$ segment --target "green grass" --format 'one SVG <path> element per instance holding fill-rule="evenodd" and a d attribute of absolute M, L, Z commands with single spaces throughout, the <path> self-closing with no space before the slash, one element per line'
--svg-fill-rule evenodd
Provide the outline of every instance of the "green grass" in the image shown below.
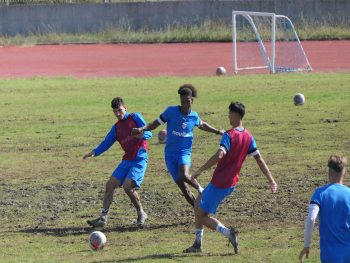
<path fill-rule="evenodd" d="M 348 136 L 350 125 L 350 73 L 328 74 L 295 74 L 181 78 L 173 77 L 147 78 L 110 78 L 105 79 L 39 78 L 8 80 L 0 80 L 1 127 L 0 132 L 0 214 L 2 249 L 1 262 L 167 262 L 171 261 L 198 262 L 295 262 L 303 245 L 303 222 L 306 215 L 308 201 L 314 189 L 326 182 L 326 162 L 330 154 L 337 153 L 349 156 L 350 143 Z M 163 157 L 163 145 L 158 144 L 155 137 L 150 142 L 150 157 L 148 171 L 140 192 L 143 204 L 150 217 L 144 229 L 138 229 L 132 224 L 137 215 L 122 189 L 118 190 L 111 208 L 109 225 L 104 231 L 109 242 L 103 251 L 94 253 L 87 248 L 86 240 L 91 229 L 87 228 L 85 221 L 98 215 L 101 205 L 105 182 L 121 158 L 122 152 L 119 146 L 115 145 L 100 157 L 83 161 L 81 157 L 99 144 L 115 120 L 109 104 L 114 96 L 124 96 L 129 110 L 141 112 L 147 121 L 152 121 L 169 105 L 179 104 L 177 89 L 182 83 L 193 83 L 199 89 L 199 97 L 195 100 L 194 108 L 204 120 L 216 127 L 228 129 L 227 108 L 231 100 L 239 100 L 246 104 L 248 110 L 243 124 L 253 133 L 259 148 L 279 185 L 279 192 L 274 195 L 270 194 L 267 183 L 253 159 L 247 159 L 242 171 L 238 189 L 220 208 L 218 216 L 226 225 L 236 225 L 240 231 L 241 254 L 235 257 L 223 236 L 205 229 L 204 255 L 185 255 L 180 252 L 192 243 L 194 233 L 193 212 L 167 173 Z M 199 167 L 218 147 L 219 137 L 196 129 L 192 160 L 194 168 Z M 318 235 L 315 230 L 310 258 L 307 262 L 319 262 Z M 297 107 L 292 104 L 293 97 L 298 91 L 306 96 L 306 105 Z M 204 186 L 209 180 L 212 172 L 205 172 L 199 180 Z"/>

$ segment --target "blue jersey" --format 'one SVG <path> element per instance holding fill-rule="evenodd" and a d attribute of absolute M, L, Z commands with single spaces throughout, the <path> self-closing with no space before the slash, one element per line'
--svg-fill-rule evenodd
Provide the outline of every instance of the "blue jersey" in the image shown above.
<path fill-rule="evenodd" d="M 113 125 L 111 129 L 108 133 L 105 138 L 100 144 L 98 147 L 93 150 L 93 153 L 94 151 L 96 157 L 100 155 L 111 147 L 117 139 L 117 135 L 118 131 L 116 127 L 116 125 Z M 132 113 L 132 117 L 138 126 L 138 127 L 142 127 L 147 124 L 146 123 L 141 114 L 137 113 Z M 138 152 L 136 157 L 143 157 L 147 158 L 147 153 L 146 149 L 141 148 Z M 152 137 L 152 133 L 149 131 L 145 131 L 144 134 L 143 139 L 146 140 L 150 139 Z M 129 117 L 130 113 L 128 112 L 127 111 L 123 119 L 124 120 L 125 120 Z"/>
<path fill-rule="evenodd" d="M 193 130 L 195 126 L 199 126 L 203 123 L 200 118 L 196 112 L 192 111 L 187 115 L 182 113 L 179 106 L 169 106 L 160 116 L 158 119 L 159 123 L 162 124 L 167 123 L 167 137 L 165 151 L 165 155 L 184 154 L 191 154 L 193 141 Z"/>
<path fill-rule="evenodd" d="M 329 184 L 315 190 L 315 191 L 311 199 L 311 203 L 316 204 L 320 207 L 319 218 L 320 247 L 321 259 L 323 261 L 330 260 L 343 257 L 350 256 L 350 188 L 346 186 L 338 184 Z"/>

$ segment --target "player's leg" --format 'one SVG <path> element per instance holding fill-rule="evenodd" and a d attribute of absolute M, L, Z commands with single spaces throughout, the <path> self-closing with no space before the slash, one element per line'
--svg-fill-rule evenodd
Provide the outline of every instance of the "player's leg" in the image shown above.
<path fill-rule="evenodd" d="M 103 207 L 101 210 L 100 216 L 96 219 L 92 220 L 87 220 L 88 224 L 94 227 L 103 227 L 105 226 L 107 222 L 110 205 L 112 204 L 115 190 L 118 187 L 122 185 L 129 170 L 129 166 L 127 162 L 126 161 L 122 161 L 117 167 L 112 174 L 112 175 L 105 185 L 105 190 L 103 202 Z"/>
<path fill-rule="evenodd" d="M 113 200 L 114 193 L 116 188 L 120 186 L 120 181 L 116 178 L 112 176 L 111 176 L 109 180 L 107 182 L 105 186 L 105 190 L 103 202 L 103 206 L 101 210 L 100 215 L 97 219 L 93 220 L 88 220 L 87 223 L 92 226 L 95 227 L 103 227 L 105 226 L 107 222 L 109 209 L 111 204 L 112 204 Z"/>
<path fill-rule="evenodd" d="M 189 155 L 187 156 L 182 156 L 180 159 L 179 163 L 180 163 L 178 168 L 179 178 L 186 183 L 191 186 L 198 190 L 200 192 L 204 191 L 203 190 L 203 189 L 197 181 L 198 180 L 191 180 L 189 171 L 190 165 L 190 157 Z"/>
<path fill-rule="evenodd" d="M 195 213 L 195 224 L 196 228 L 195 233 L 195 240 L 193 245 L 183 251 L 185 253 L 195 253 L 202 252 L 202 243 L 204 231 L 204 227 L 200 220 L 198 220 L 196 213 L 199 208 L 200 198 L 201 200 L 201 195 L 200 195 L 196 198 L 194 207 Z"/>
<path fill-rule="evenodd" d="M 108 210 L 113 201 L 114 193 L 117 187 L 118 187 L 121 185 L 121 181 L 113 176 L 112 175 L 108 181 L 107 181 L 105 189 L 103 204 L 103 208 L 107 210 Z"/>
<path fill-rule="evenodd" d="M 191 191 L 190 190 L 188 186 L 184 181 L 180 180 L 179 179 L 176 183 L 180 189 L 184 196 L 186 200 L 190 205 L 194 207 L 195 201 L 195 197 Z"/>
<path fill-rule="evenodd" d="M 141 226 L 142 225 L 143 225 L 148 216 L 147 215 L 144 211 L 137 191 L 140 187 L 143 181 L 145 173 L 147 166 L 147 159 L 140 159 L 135 161 L 128 174 L 123 184 L 124 190 L 129 197 L 130 199 L 137 211 L 137 225 Z"/>
<path fill-rule="evenodd" d="M 236 235 L 237 233 L 234 228 L 228 228 L 223 225 L 218 219 L 209 216 L 209 214 L 216 214 L 219 204 L 228 196 L 233 192 L 234 188 L 227 188 L 225 189 L 217 188 L 210 183 L 204 190 L 196 207 L 195 212 L 196 228 L 199 229 L 204 225 L 213 230 L 215 230 L 220 233 L 229 238 L 229 240 L 233 246 L 235 253 L 238 253 L 238 244 Z M 196 247 L 196 240 L 194 244 L 192 247 Z M 196 235 L 196 239 L 198 241 L 197 233 Z M 197 252 L 195 251 L 189 251 L 192 252 Z"/>
<path fill-rule="evenodd" d="M 167 156 L 166 154 L 165 159 L 166 165 L 170 174 L 171 174 L 173 180 L 177 185 L 180 189 L 188 203 L 192 206 L 194 206 L 195 197 L 190 190 L 188 186 L 179 176 L 179 156 Z"/>

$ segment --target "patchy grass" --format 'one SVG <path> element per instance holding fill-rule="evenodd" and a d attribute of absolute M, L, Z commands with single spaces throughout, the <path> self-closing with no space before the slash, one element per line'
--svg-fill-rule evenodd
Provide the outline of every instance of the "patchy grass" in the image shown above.
<path fill-rule="evenodd" d="M 309 198 L 315 187 L 322 185 L 326 180 L 326 162 L 330 154 L 337 153 L 349 156 L 350 142 L 347 135 L 350 128 L 349 91 L 350 73 L 332 74 L 295 74 L 181 78 L 171 77 L 149 78 L 119 78 L 80 80 L 69 78 L 38 78 L 11 80 L 0 80 L 0 102 L 1 108 L 0 153 L 0 209 L 2 229 L 0 234 L 3 244 L 2 262 L 164 262 L 174 261 L 195 262 L 226 262 L 233 259 L 237 262 L 295 262 L 303 244 L 303 223 Z M 217 127 L 228 129 L 227 109 L 231 100 L 239 100 L 246 104 L 247 112 L 244 122 L 246 127 L 252 131 L 262 154 L 279 185 L 279 192 L 274 195 L 270 194 L 266 180 L 252 159 L 247 160 L 242 170 L 240 183 L 234 193 L 220 208 L 218 216 L 226 225 L 236 225 L 240 231 L 241 254 L 235 257 L 223 236 L 205 229 L 204 250 L 203 255 L 185 255 L 180 252 L 192 243 L 194 233 L 193 212 L 167 173 L 163 157 L 163 145 L 158 144 L 155 137 L 150 142 L 150 154 L 149 167 L 140 192 L 142 201 L 149 218 L 144 228 L 139 229 L 134 224 L 136 213 L 124 192 L 118 188 L 111 210 L 109 224 L 103 231 L 107 234 L 108 243 L 103 251 L 95 253 L 89 250 L 86 241 L 91 230 L 84 221 L 98 215 L 101 205 L 105 182 L 121 158 L 122 152 L 117 144 L 100 157 L 81 162 L 81 157 L 97 145 L 109 130 L 115 119 L 110 108 L 110 100 L 116 96 L 124 97 L 130 111 L 140 111 L 147 121 L 152 121 L 169 105 L 178 105 L 177 88 L 184 83 L 193 83 L 199 89 L 199 98 L 195 99 L 194 108 L 204 120 Z M 194 168 L 198 167 L 217 149 L 220 137 L 196 129 L 192 160 Z M 315 232 L 311 258 L 306 262 L 319 262 L 317 235 Z M 306 104 L 298 107 L 293 105 L 293 97 L 298 91 L 306 96 Z M 205 186 L 212 173 L 207 171 L 199 180 Z"/>

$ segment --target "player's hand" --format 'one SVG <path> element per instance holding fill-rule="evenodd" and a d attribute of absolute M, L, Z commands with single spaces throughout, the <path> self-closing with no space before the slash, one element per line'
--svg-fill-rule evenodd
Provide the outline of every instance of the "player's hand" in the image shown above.
<path fill-rule="evenodd" d="M 272 193 L 276 193 L 277 191 L 278 186 L 276 182 L 275 181 L 271 181 L 273 182 L 270 182 L 270 188 Z"/>
<path fill-rule="evenodd" d="M 82 159 L 84 160 L 89 157 L 92 157 L 96 154 L 92 151 L 88 153 L 83 156 Z"/>
<path fill-rule="evenodd" d="M 226 131 L 224 129 L 220 129 L 219 132 L 220 135 L 223 135 Z"/>
<path fill-rule="evenodd" d="M 136 137 L 137 136 L 143 133 L 143 129 L 141 128 L 133 128 L 131 131 L 131 135 Z"/>
<path fill-rule="evenodd" d="M 304 247 L 302 251 L 300 252 L 299 259 L 301 263 L 305 262 L 304 261 L 305 255 L 307 259 L 309 255 L 309 247 Z"/>
<path fill-rule="evenodd" d="M 143 130 L 141 133 L 133 135 L 134 134 L 131 134 L 134 138 L 139 139 L 143 139 L 144 135 L 144 134 Z"/>

